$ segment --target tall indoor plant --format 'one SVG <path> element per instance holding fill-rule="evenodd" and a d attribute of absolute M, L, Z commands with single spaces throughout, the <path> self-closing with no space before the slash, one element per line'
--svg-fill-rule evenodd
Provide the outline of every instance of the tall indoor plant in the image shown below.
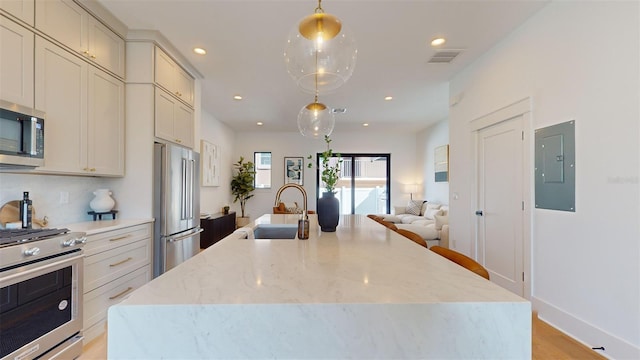
<path fill-rule="evenodd" d="M 252 161 L 245 162 L 243 157 L 241 156 L 239 161 L 234 164 L 234 169 L 235 173 L 232 178 L 231 183 L 231 191 L 234 196 L 234 203 L 240 200 L 241 212 L 241 217 L 245 219 L 245 211 L 246 201 L 254 195 L 251 193 L 255 190 L 254 185 L 254 180 L 255 174 L 254 165 Z"/>
<path fill-rule="evenodd" d="M 325 134 L 324 139 L 327 148 L 320 156 L 320 163 L 319 167 L 321 180 L 324 185 L 324 191 L 318 201 L 317 205 L 318 221 L 322 231 L 329 232 L 335 231 L 339 221 L 340 209 L 339 201 L 335 196 L 335 188 L 340 176 L 340 168 L 342 161 L 339 153 L 334 153 L 330 146 L 331 140 L 329 136 Z M 332 165 L 330 159 L 337 156 L 338 160 Z M 313 167 L 310 161 L 307 167 Z M 307 157 L 311 160 L 311 154 Z"/>

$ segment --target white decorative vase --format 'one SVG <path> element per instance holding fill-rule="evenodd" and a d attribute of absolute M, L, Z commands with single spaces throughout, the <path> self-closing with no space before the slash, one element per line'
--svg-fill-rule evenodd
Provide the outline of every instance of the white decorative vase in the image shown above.
<path fill-rule="evenodd" d="M 97 213 L 101 213 L 108 212 L 112 210 L 115 204 L 114 198 L 111 198 L 112 193 L 107 189 L 98 189 L 93 192 L 95 198 L 91 201 L 89 205 L 92 210 Z"/>

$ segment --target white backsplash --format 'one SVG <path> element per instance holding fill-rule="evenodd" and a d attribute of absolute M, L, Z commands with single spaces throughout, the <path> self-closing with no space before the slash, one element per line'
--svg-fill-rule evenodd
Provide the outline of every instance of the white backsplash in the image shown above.
<path fill-rule="evenodd" d="M 93 220 L 92 216 L 86 213 L 91 210 L 89 203 L 94 197 L 93 193 L 96 189 L 103 188 L 109 189 L 115 179 L 88 177 L 24 174 L 0 173 L 0 206 L 12 200 L 21 200 L 24 191 L 28 191 L 36 213 L 36 218 L 41 219 L 47 216 L 49 223 L 46 227 L 60 227 L 66 224 Z M 118 195 L 114 190 L 112 196 L 116 202 L 115 210 L 118 208 Z M 61 203 L 61 198 L 65 197 L 68 192 L 68 203 Z"/>

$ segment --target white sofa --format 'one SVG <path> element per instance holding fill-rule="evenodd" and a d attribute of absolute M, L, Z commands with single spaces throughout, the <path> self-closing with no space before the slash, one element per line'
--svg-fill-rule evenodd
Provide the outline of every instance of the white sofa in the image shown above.
<path fill-rule="evenodd" d="M 384 214 L 380 215 L 387 221 L 394 223 L 398 228 L 408 230 L 418 234 L 426 241 L 429 247 L 436 245 L 449 248 L 448 205 L 429 202 L 424 202 L 420 205 L 421 200 L 415 200 L 410 202 L 407 206 L 394 206 L 393 214 Z M 407 213 L 412 210 L 417 213 L 419 207 L 419 215 Z"/>

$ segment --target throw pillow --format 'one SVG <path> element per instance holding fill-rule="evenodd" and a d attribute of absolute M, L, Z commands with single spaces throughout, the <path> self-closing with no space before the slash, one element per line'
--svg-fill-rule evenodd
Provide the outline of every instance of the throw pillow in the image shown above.
<path fill-rule="evenodd" d="M 443 204 L 432 203 L 428 203 L 427 205 L 427 209 L 440 209 L 442 205 Z"/>
<path fill-rule="evenodd" d="M 407 214 L 416 215 L 420 215 L 421 208 L 424 201 L 422 200 L 410 200 L 407 205 L 405 211 Z"/>
<path fill-rule="evenodd" d="M 435 226 L 436 230 L 442 230 L 442 226 L 444 225 L 448 225 L 448 216 L 446 215 L 435 215 Z"/>
<path fill-rule="evenodd" d="M 434 216 L 437 215 L 442 215 L 442 211 L 439 209 L 427 209 L 424 215 L 425 218 L 430 220 L 434 220 Z"/>

